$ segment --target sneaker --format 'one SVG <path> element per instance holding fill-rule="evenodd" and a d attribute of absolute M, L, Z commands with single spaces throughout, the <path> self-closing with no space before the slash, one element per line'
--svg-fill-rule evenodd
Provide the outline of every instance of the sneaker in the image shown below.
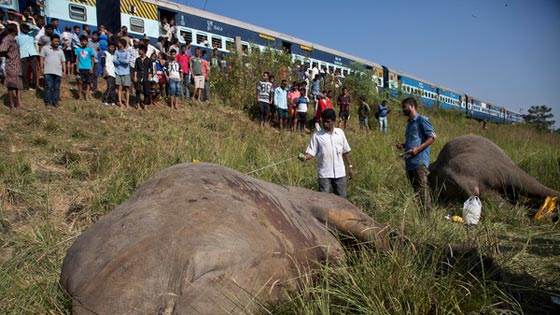
<path fill-rule="evenodd" d="M 105 102 L 104 101 L 102 105 L 105 106 L 109 106 L 109 103 Z"/>
<path fill-rule="evenodd" d="M 111 103 L 111 107 L 112 105 L 113 107 L 117 105 L 115 103 Z"/>

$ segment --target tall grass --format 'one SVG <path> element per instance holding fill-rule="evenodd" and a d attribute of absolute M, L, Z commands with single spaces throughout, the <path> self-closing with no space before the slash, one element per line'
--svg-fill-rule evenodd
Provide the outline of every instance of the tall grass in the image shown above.
<path fill-rule="evenodd" d="M 306 148 L 310 134 L 291 133 L 270 128 L 260 129 L 249 117 L 255 98 L 255 85 L 263 71 L 271 71 L 279 80 L 285 76 L 289 81 L 295 68 L 283 54 L 266 51 L 248 57 L 234 56 L 230 59 L 233 69 L 227 74 L 216 71 L 212 75 L 212 102 L 204 104 L 182 102 L 184 108 L 178 113 L 165 108 L 146 113 L 102 108 L 99 101 L 80 102 L 64 98 L 64 109 L 46 110 L 34 96 L 25 93 L 24 100 L 32 111 L 11 113 L 0 108 L 0 305 L 6 314 L 70 314 L 70 300 L 59 287 L 58 280 L 62 260 L 68 248 L 81 232 L 128 198 L 136 188 L 158 171 L 175 164 L 196 160 L 223 165 L 245 173 L 294 157 Z M 349 184 L 349 200 L 375 219 L 406 235 L 416 246 L 399 246 L 386 253 L 372 252 L 364 246 L 348 249 L 345 264 L 326 263 L 313 277 L 302 275 L 300 292 L 291 292 L 288 303 L 268 309 L 275 314 L 505 314 L 530 313 L 543 296 L 549 297 L 560 285 L 560 272 L 553 268 L 560 253 L 556 244 L 559 237 L 558 225 L 534 224 L 525 216 L 527 208 L 498 200 L 484 200 L 482 225 L 471 229 L 442 220 L 445 213 L 460 214 L 460 205 L 439 206 L 428 219 L 419 216 L 394 143 L 403 138 L 406 121 L 400 114 L 398 100 L 390 99 L 389 132 L 386 136 L 374 130 L 366 134 L 353 117 L 346 132 L 351 146 L 355 177 Z M 560 141 L 558 135 L 542 134 L 526 126 L 505 126 L 490 124 L 489 130 L 482 130 L 479 124 L 459 114 L 421 108 L 422 113 L 430 117 L 439 136 L 432 149 L 432 161 L 445 142 L 457 136 L 469 133 L 480 134 L 494 141 L 522 168 L 551 188 L 560 189 L 559 171 Z M 315 163 L 293 160 L 263 169 L 250 175 L 273 183 L 317 189 Z M 449 242 L 460 242 L 472 238 L 480 245 L 480 251 L 473 259 L 477 272 L 460 264 L 443 272 L 441 262 L 446 256 L 442 249 Z M 490 274 L 476 261 L 491 256 L 495 268 Z M 375 105 L 385 96 L 374 94 L 369 101 Z M 349 85 L 353 98 L 361 92 Z M 352 110 L 356 113 L 358 104 L 354 103 Z"/>

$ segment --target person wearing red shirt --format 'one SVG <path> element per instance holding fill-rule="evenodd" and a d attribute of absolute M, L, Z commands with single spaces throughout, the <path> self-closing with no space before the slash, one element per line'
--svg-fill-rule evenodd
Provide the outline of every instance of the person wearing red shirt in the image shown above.
<path fill-rule="evenodd" d="M 176 59 L 176 61 L 180 64 L 183 75 L 183 84 L 184 96 L 186 99 L 190 98 L 190 92 L 189 85 L 190 81 L 189 68 L 190 52 L 188 49 L 188 44 L 185 44 L 181 46 L 181 50 L 179 54 L 177 54 Z"/>

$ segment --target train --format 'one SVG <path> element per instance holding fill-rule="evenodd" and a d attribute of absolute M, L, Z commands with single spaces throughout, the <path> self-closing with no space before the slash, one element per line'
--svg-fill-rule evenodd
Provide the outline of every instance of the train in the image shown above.
<path fill-rule="evenodd" d="M 293 61 L 299 61 L 309 67 L 325 68 L 330 73 L 339 73 L 341 77 L 349 74 L 357 64 L 372 73 L 372 80 L 380 90 L 386 90 L 391 96 L 410 95 L 421 99 L 425 107 L 437 107 L 447 110 L 463 111 L 469 118 L 507 124 L 520 123 L 524 121 L 520 113 L 481 99 L 431 82 L 374 62 L 288 35 L 191 7 L 168 0 L 0 0 L 0 8 L 22 11 L 30 2 L 41 2 L 41 6 L 47 19 L 57 18 L 60 26 L 89 24 L 91 30 L 96 30 L 98 25 L 103 25 L 108 29 L 116 33 L 123 26 L 127 26 L 129 35 L 139 37 L 149 36 L 154 42 L 161 34 L 161 21 L 164 17 L 168 20 L 174 19 L 177 31 L 176 36 L 181 44 L 190 42 L 192 46 L 207 49 L 217 48 L 219 52 L 228 54 L 235 50 L 248 53 L 253 46 L 260 49 L 271 48 L 291 53 Z"/>

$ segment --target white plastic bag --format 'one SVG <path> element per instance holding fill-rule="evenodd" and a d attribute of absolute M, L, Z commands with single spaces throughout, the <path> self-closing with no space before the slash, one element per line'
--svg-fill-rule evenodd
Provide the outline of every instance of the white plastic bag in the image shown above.
<path fill-rule="evenodd" d="M 479 223 L 482 207 L 480 199 L 476 196 L 471 196 L 468 200 L 464 202 L 462 214 L 463 219 L 466 224 L 471 224 L 475 225 Z"/>

